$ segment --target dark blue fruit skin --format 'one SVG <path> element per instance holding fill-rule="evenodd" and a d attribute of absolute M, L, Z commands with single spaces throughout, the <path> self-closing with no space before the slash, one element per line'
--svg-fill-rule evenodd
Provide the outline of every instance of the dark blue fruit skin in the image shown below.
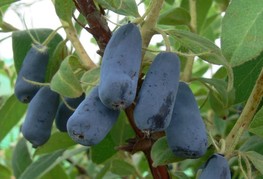
<path fill-rule="evenodd" d="M 141 62 L 141 57 L 142 41 L 140 32 L 138 28 L 135 24 L 130 23 L 121 27 L 115 32 L 113 34 L 110 40 L 105 49 L 102 61 L 100 77 L 99 96 L 103 104 L 112 109 L 122 109 L 126 108 L 131 105 L 134 100 L 136 94 L 138 78 Z"/>
<path fill-rule="evenodd" d="M 180 74 L 180 62 L 178 57 L 176 54 L 168 52 L 162 52 L 157 55 L 151 65 L 139 92 L 138 99 L 134 111 L 134 116 L 135 122 L 138 128 L 142 130 L 161 131 L 167 128 L 171 120 L 172 112 L 178 87 Z"/>
<path fill-rule="evenodd" d="M 196 158 L 200 157 L 206 153 L 207 147 L 207 138 L 205 125 L 200 114 L 200 112 L 194 96 L 191 90 L 187 84 L 183 82 L 180 82 L 179 85 L 174 107 L 171 121 L 169 125 L 165 131 L 166 133 L 168 145 L 176 156 L 184 158 Z"/>
<path fill-rule="evenodd" d="M 86 146 L 90 146 L 95 145 L 102 141 L 111 129 L 117 120 L 119 115 L 119 111 L 108 108 L 100 101 L 98 94 L 98 86 L 96 86 L 84 100 L 80 104 L 76 109 L 69 119 L 67 123 L 67 128 L 69 136 L 76 142 L 82 145 Z"/>
<path fill-rule="evenodd" d="M 34 97 L 29 104 L 25 120 L 22 126 L 22 133 L 25 138 L 31 143 L 32 143 L 33 147 L 37 147 L 43 145 L 49 139 L 51 132 L 52 126 L 56 112 L 58 108 L 59 104 L 59 95 L 56 93 L 50 90 L 51 89 L 48 86 L 42 87 L 40 89 Z"/>
<path fill-rule="evenodd" d="M 227 161 L 224 156 L 223 156 L 219 154 L 215 154 L 211 156 L 206 163 L 199 177 L 199 179 L 231 179 L 231 174 L 229 166 Z"/>
<path fill-rule="evenodd" d="M 61 102 L 58 108 L 57 113 L 55 119 L 56 126 L 59 131 L 63 132 L 67 132 L 67 124 L 68 120 L 73 113 L 75 111 L 73 111 L 67 107 L 65 103 Z M 65 100 L 67 103 L 71 108 L 76 109 L 80 103 L 84 100 L 85 96 L 85 93 L 83 93 L 80 97 L 76 98 L 65 98 Z"/>
<path fill-rule="evenodd" d="M 69 118 L 73 113 L 75 111 L 73 111 L 66 106 L 65 103 L 61 102 L 57 111 L 55 119 L 55 123 L 58 130 L 62 132 L 67 132 L 67 122 Z M 65 100 L 69 106 L 75 109 L 77 108 L 80 103 L 84 100 L 85 96 L 84 92 L 80 97 L 76 98 L 65 98 Z"/>
<path fill-rule="evenodd" d="M 40 87 L 29 83 L 24 80 L 23 77 L 29 80 L 39 82 L 44 82 L 45 80 L 45 75 L 47 66 L 49 59 L 49 55 L 47 51 L 46 47 L 39 45 L 33 45 L 29 51 L 28 52 L 24 60 L 21 68 L 18 74 L 18 75 L 15 86 L 15 94 L 19 101 L 23 103 L 29 103 L 38 91 Z"/>

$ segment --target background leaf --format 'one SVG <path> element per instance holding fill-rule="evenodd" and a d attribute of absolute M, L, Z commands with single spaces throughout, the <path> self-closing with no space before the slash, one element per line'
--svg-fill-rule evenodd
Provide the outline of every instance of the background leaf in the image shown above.
<path fill-rule="evenodd" d="M 230 61 L 232 66 L 236 66 L 244 63 L 251 60 L 260 55 L 263 50 L 263 7 L 263 0 L 255 0 L 251 1 L 243 0 L 232 0 L 226 11 L 222 24 L 222 34 L 221 41 L 222 51 L 227 60 Z"/>
<path fill-rule="evenodd" d="M 184 9 L 179 7 L 173 7 L 175 8 L 170 8 L 159 16 L 158 21 L 159 24 L 168 25 L 188 25 L 190 22 L 191 17 L 190 16 L 187 10 Z"/>
<path fill-rule="evenodd" d="M 43 145 L 37 148 L 34 154 L 34 155 L 38 155 L 45 154 L 57 151 L 57 150 L 66 149 L 74 145 L 76 145 L 76 143 L 71 139 L 67 133 L 60 132 L 57 132 L 53 133 L 48 141 Z"/>
<path fill-rule="evenodd" d="M 39 177 L 51 170 L 52 168 L 49 167 L 57 160 L 58 156 L 59 157 L 63 154 L 64 150 L 60 150 L 53 153 L 49 154 L 48 154 L 39 158 L 38 160 L 34 162 L 26 168 L 26 170 L 21 174 L 20 179 L 34 179 Z"/>
<path fill-rule="evenodd" d="M 57 166 L 56 166 L 50 171 L 40 178 L 43 179 L 68 179 L 69 177 L 65 171 L 61 166 L 59 163 Z"/>
<path fill-rule="evenodd" d="M 107 9 L 111 10 L 116 13 L 119 14 L 127 16 L 130 16 L 139 17 L 139 15 L 137 5 L 135 0 L 96 0 L 101 6 Z"/>
<path fill-rule="evenodd" d="M 214 43 L 207 39 L 203 37 L 188 31 L 178 30 L 172 30 L 168 32 L 170 34 L 176 39 L 186 48 L 190 50 L 194 53 L 197 54 L 201 54 L 197 56 L 201 57 L 200 58 L 210 63 L 222 65 L 228 65 L 228 63 L 222 54 L 220 48 L 215 45 Z"/>
<path fill-rule="evenodd" d="M 249 151 L 245 153 L 246 155 L 252 163 L 257 170 L 261 173 L 262 176 L 263 174 L 263 155 L 260 154 L 256 152 L 252 151 Z"/>
<path fill-rule="evenodd" d="M 5 165 L 0 164 L 0 178 L 3 179 L 10 179 L 12 175 L 11 171 L 7 168 L 9 167 L 3 166 Z"/>
<path fill-rule="evenodd" d="M 15 177 L 17 178 L 21 177 L 20 176 L 24 171 L 32 162 L 32 161 L 26 141 L 24 138 L 21 138 L 16 145 L 14 151 L 13 150 L 12 163 L 12 167 L 14 174 Z"/>
<path fill-rule="evenodd" d="M 3 139 L 14 126 L 20 121 L 24 114 L 28 106 L 18 101 L 16 97 L 13 95 L 9 97 L 9 98 L 5 103 L 0 110 L 0 124 L 1 128 L 0 133 L 0 141 L 3 140 Z"/>

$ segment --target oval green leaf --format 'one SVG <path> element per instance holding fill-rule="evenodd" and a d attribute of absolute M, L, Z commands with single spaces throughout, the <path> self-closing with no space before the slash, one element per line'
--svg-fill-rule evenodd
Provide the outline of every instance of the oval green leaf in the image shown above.
<path fill-rule="evenodd" d="M 84 70 L 76 56 L 68 56 L 61 64 L 59 69 L 57 72 L 53 77 L 51 81 L 51 89 L 66 97 L 75 98 L 80 96 L 83 92 L 78 76 L 78 73 L 84 71 Z"/>

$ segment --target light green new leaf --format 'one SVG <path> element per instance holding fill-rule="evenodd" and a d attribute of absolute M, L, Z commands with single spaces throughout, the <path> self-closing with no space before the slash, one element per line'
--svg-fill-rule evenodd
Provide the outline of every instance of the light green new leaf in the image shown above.
<path fill-rule="evenodd" d="M 71 0 L 55 0 L 55 8 L 57 16 L 61 19 L 69 23 L 70 24 L 72 24 L 71 17 L 72 19 L 72 14 L 75 7 L 74 2 Z"/>
<path fill-rule="evenodd" d="M 9 98 L 5 103 L 0 110 L 0 124 L 1 128 L 0 133 L 0 141 L 4 138 L 13 127 L 20 121 L 24 114 L 28 106 L 18 101 L 16 97 L 13 95 L 9 97 Z"/>
<path fill-rule="evenodd" d="M 180 158 L 175 156 L 172 151 L 169 147 L 167 142 L 167 138 L 165 137 L 163 137 L 159 139 L 153 144 L 151 151 L 151 157 L 153 161 L 153 166 L 155 167 L 161 165 L 165 165 L 171 163 L 181 161 L 185 159 Z"/>
<path fill-rule="evenodd" d="M 249 152 L 245 152 L 245 153 L 248 158 L 252 163 L 257 170 L 263 175 L 263 155 L 260 154 L 256 152 L 252 151 L 247 151 Z"/>
<path fill-rule="evenodd" d="M 15 177 L 17 178 L 21 177 L 20 176 L 28 166 L 32 163 L 32 159 L 31 159 L 29 151 L 27 145 L 26 140 L 23 138 L 21 138 L 16 145 L 14 151 L 13 150 L 12 163 L 12 167 L 14 174 Z"/>
<path fill-rule="evenodd" d="M 222 51 L 227 60 L 230 61 L 232 66 L 236 66 L 253 59 L 259 55 L 263 50 L 263 0 L 255 0 L 251 1 L 243 0 L 232 0 L 226 11 L 225 15 L 222 22 L 222 32 L 221 41 Z"/>
<path fill-rule="evenodd" d="M 253 119 L 253 120 L 250 125 L 249 127 L 249 131 L 263 138 L 263 107 L 261 107 L 261 108 L 256 114 Z"/>
<path fill-rule="evenodd" d="M 140 15 L 139 16 L 137 5 L 135 0 L 96 0 L 101 6 L 114 12 L 118 14 L 124 15 L 126 16 L 130 16 L 139 17 Z"/>
<path fill-rule="evenodd" d="M 76 144 L 69 136 L 67 133 L 61 132 L 57 132 L 53 133 L 48 141 L 43 145 L 37 148 L 37 149 L 34 154 L 34 155 L 38 155 L 43 154 L 54 152 L 54 151 L 62 149 L 66 149 Z"/>
<path fill-rule="evenodd" d="M 78 58 L 74 56 L 68 56 L 61 64 L 59 69 L 55 75 L 53 77 L 51 81 L 51 89 L 66 97 L 75 98 L 80 96 L 83 92 L 78 76 L 79 76 L 78 73 L 84 71 L 83 68 L 79 62 Z"/>

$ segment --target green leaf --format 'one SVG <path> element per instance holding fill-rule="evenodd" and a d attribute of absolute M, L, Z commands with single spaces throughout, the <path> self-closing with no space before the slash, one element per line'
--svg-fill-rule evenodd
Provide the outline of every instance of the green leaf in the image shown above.
<path fill-rule="evenodd" d="M 227 104 L 224 103 L 221 97 L 218 93 L 214 91 L 210 91 L 209 95 L 208 96 L 208 97 L 210 104 L 211 107 L 217 115 L 223 118 L 225 118 L 228 114 L 229 113 Z"/>
<path fill-rule="evenodd" d="M 32 163 L 32 164 L 28 166 L 26 170 L 21 174 L 20 179 L 34 179 L 39 177 L 43 175 L 52 169 L 54 166 L 51 169 L 52 164 L 63 154 L 64 150 L 60 150 L 53 153 L 45 155 L 41 157 L 36 161 Z"/>
<path fill-rule="evenodd" d="M 98 68 L 94 68 L 90 70 L 89 70 L 83 74 L 83 77 L 82 75 L 80 82 L 81 80 L 81 85 L 84 90 L 86 94 L 90 94 L 89 93 L 93 88 L 95 86 L 99 83 L 100 77 L 100 67 L 96 67 Z"/>
<path fill-rule="evenodd" d="M 48 141 L 48 142 L 41 146 L 37 148 L 34 154 L 35 155 L 39 155 L 49 153 L 62 149 L 66 149 L 74 145 L 76 145 L 76 143 L 71 139 L 67 133 L 58 132 L 54 132 L 56 133 L 53 133 Z"/>
<path fill-rule="evenodd" d="M 8 5 L 13 4 L 11 3 L 18 1 L 16 0 L 1 0 L 0 5 L 1 6 Z"/>
<path fill-rule="evenodd" d="M 252 151 L 249 151 L 245 153 L 248 158 L 252 163 L 257 170 L 263 175 L 263 155 L 260 154 L 256 152 Z"/>
<path fill-rule="evenodd" d="M 0 165 L 0 178 L 3 179 L 8 179 L 12 178 L 12 176 L 11 178 L 12 174 L 10 170 L 5 166 L 1 164 Z"/>
<path fill-rule="evenodd" d="M 165 0 L 165 2 L 172 5 L 174 2 L 174 0 Z"/>
<path fill-rule="evenodd" d="M 212 0 L 196 0 L 196 10 L 197 26 L 197 32 L 200 32 L 202 30 L 204 22 L 206 21 L 207 15 L 210 8 L 212 4 Z"/>
<path fill-rule="evenodd" d="M 259 57 L 254 60 L 250 61 L 247 62 L 241 65 L 237 66 L 233 68 L 234 76 L 234 87 L 236 90 L 236 97 L 235 102 L 236 104 L 239 103 L 243 102 L 247 100 L 254 86 L 258 76 L 263 66 L 263 55 L 262 53 Z"/>
<path fill-rule="evenodd" d="M 251 60 L 260 55 L 263 50 L 263 38 L 262 40 L 263 34 L 263 0 L 255 0 L 251 1 L 243 0 L 232 0 L 226 11 L 225 15 L 222 22 L 222 35 L 221 41 L 222 51 L 227 60 L 230 61 L 232 66 L 236 66 L 244 63 Z"/>
<path fill-rule="evenodd" d="M 135 134 L 133 130 L 128 122 L 128 120 L 124 111 L 121 111 L 121 112 L 116 123 L 113 127 L 110 133 L 115 144 L 115 146 L 118 146 L 125 143 L 127 139 L 134 137 Z"/>
<path fill-rule="evenodd" d="M 19 72 L 20 69 L 24 59 L 27 53 L 32 46 L 33 41 L 32 40 L 29 34 L 30 34 L 41 43 L 54 31 L 50 29 L 32 29 L 28 31 L 27 30 L 21 31 L 16 31 L 12 33 L 12 43 L 13 53 L 16 71 Z M 53 53 L 56 48 L 57 45 L 63 40 L 61 36 L 58 34 L 56 34 L 54 38 L 49 42 L 48 47 L 48 52 L 51 57 Z"/>
<path fill-rule="evenodd" d="M 160 15 L 158 21 L 159 24 L 168 25 L 187 25 L 189 24 L 191 19 L 190 15 L 187 10 L 184 9 L 179 7 L 173 7 L 175 8 L 171 8 Z"/>
<path fill-rule="evenodd" d="M 126 116 L 123 110 L 120 114 L 116 123 L 113 127 L 109 133 L 100 143 L 96 145 L 91 147 L 91 155 L 92 161 L 98 164 L 99 164 L 105 161 L 116 153 L 118 151 L 114 148 L 125 143 L 126 140 L 134 136 L 134 132 L 131 127 L 127 122 Z"/>
<path fill-rule="evenodd" d="M 161 165 L 165 165 L 170 163 L 177 162 L 184 160 L 185 159 L 180 158 L 175 156 L 172 151 L 169 147 L 167 142 L 167 138 L 165 137 L 163 137 L 159 139 L 153 144 L 151 151 L 151 157 L 153 161 L 153 166 L 156 167 Z"/>
<path fill-rule="evenodd" d="M 183 172 L 175 171 L 177 172 L 172 173 L 173 178 L 172 176 L 172 178 L 176 179 L 189 179 L 189 177 Z M 175 177 L 176 178 L 174 178 L 174 177 Z"/>
<path fill-rule="evenodd" d="M 0 124 L 1 128 L 0 133 L 0 141 L 3 140 L 3 139 L 8 133 L 20 120 L 23 116 L 28 106 L 18 101 L 16 97 L 13 95 L 9 97 L 9 98 L 5 103 L 0 110 Z"/>
<path fill-rule="evenodd" d="M 126 16 L 130 16 L 139 17 L 140 15 L 139 16 L 137 5 L 135 0 L 96 0 L 101 6 L 114 12 L 118 14 L 124 15 Z"/>
<path fill-rule="evenodd" d="M 109 165 L 110 166 L 109 169 L 111 172 L 120 176 L 126 176 L 135 174 L 136 170 L 135 170 L 134 166 L 124 160 L 116 159 L 112 159 L 114 160 L 110 160 L 106 165 Z"/>
<path fill-rule="evenodd" d="M 99 144 L 95 145 L 90 148 L 91 150 L 91 158 L 94 163 L 99 164 L 103 163 L 105 161 L 112 156 L 118 151 L 114 149 L 116 147 L 110 134 L 108 134 Z"/>
<path fill-rule="evenodd" d="M 210 85 L 209 90 L 210 88 L 210 92 L 208 96 L 209 101 L 212 108 L 220 117 L 224 117 L 227 116 L 229 111 L 228 111 L 230 106 L 234 103 L 235 95 L 235 90 L 227 91 L 227 85 L 226 81 L 222 79 L 218 79 L 212 78 L 213 79 L 202 78 L 198 78 L 198 80 L 202 82 Z"/>
<path fill-rule="evenodd" d="M 73 11 L 75 7 L 74 2 L 71 0 L 55 0 L 55 7 L 56 13 L 58 17 L 66 22 L 69 22 L 67 23 L 72 24 L 71 18 L 72 18 Z"/>
<path fill-rule="evenodd" d="M 15 177 L 17 178 L 21 177 L 20 176 L 24 171 L 32 162 L 29 151 L 27 145 L 26 140 L 23 138 L 21 138 L 16 145 L 14 151 L 13 150 L 12 163 L 12 167 L 14 174 Z"/>
<path fill-rule="evenodd" d="M 41 179 L 68 179 L 69 177 L 65 170 L 60 166 L 62 165 L 58 165 L 56 166 L 50 171 L 40 178 Z"/>
<path fill-rule="evenodd" d="M 220 48 L 215 45 L 214 43 L 207 39 L 203 37 L 188 31 L 178 30 L 170 30 L 167 32 L 171 35 L 181 43 L 182 45 L 183 46 L 190 50 L 195 54 L 196 54 L 202 59 L 210 63 L 222 65 L 226 66 L 229 64 L 228 63 L 222 54 Z"/>
<path fill-rule="evenodd" d="M 61 65 L 59 69 L 55 75 L 53 77 L 51 81 L 51 89 L 66 97 L 75 98 L 80 96 L 83 92 L 77 73 L 84 70 L 76 56 L 68 56 L 61 64 Z"/>
<path fill-rule="evenodd" d="M 64 59 L 68 56 L 68 52 L 66 44 L 67 41 L 66 40 L 64 41 L 59 42 L 54 51 L 49 61 L 47 70 L 46 75 L 46 81 L 51 81 L 52 78 L 57 71 L 59 69 L 60 65 Z"/>
<path fill-rule="evenodd" d="M 46 155 L 40 157 L 28 167 L 27 168 L 23 173 L 19 179 L 33 179 L 41 177 L 45 174 L 51 170 L 57 165 L 61 162 L 68 158 L 78 154 L 80 154 L 87 151 L 88 147 L 80 146 L 80 147 L 70 150 L 64 151 L 66 150 L 59 150 L 50 154 L 46 154 Z"/>
<path fill-rule="evenodd" d="M 263 107 L 260 108 L 260 109 L 255 115 L 249 127 L 249 131 L 263 138 Z"/>
<path fill-rule="evenodd" d="M 239 148 L 240 151 L 253 151 L 257 152 L 261 154 L 263 154 L 263 138 L 261 137 L 256 136 L 258 135 L 252 135 L 254 136 L 249 136 L 249 137 Z"/>

